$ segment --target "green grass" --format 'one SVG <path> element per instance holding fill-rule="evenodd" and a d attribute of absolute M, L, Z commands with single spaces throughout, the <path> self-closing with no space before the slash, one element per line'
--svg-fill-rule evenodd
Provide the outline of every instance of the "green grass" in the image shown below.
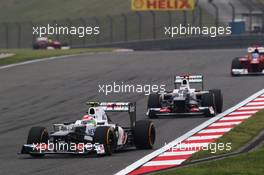
<path fill-rule="evenodd" d="M 246 121 L 234 128 L 229 132 L 227 133 L 222 137 L 217 140 L 217 143 L 231 143 L 232 149 L 229 151 L 225 150 L 221 151 L 217 151 L 217 152 L 213 154 L 208 150 L 201 151 L 194 154 L 188 161 L 192 161 L 193 160 L 222 154 L 232 152 L 237 150 L 243 146 L 256 136 L 264 127 L 264 110 L 262 110 L 254 115 Z"/>
<path fill-rule="evenodd" d="M 130 10 L 130 0 L 78 0 L 26 0 L 0 0 L 0 21 L 7 22 L 16 21 L 38 21 L 56 19 L 63 19 L 70 18 L 68 19 L 84 18 L 96 16 L 102 16 L 119 14 L 124 13 L 128 13 Z"/>
<path fill-rule="evenodd" d="M 17 63 L 31 60 L 44 58 L 58 56 L 68 55 L 77 54 L 88 53 L 93 52 L 91 53 L 101 52 L 105 52 L 112 51 L 112 49 L 100 48 L 98 49 L 79 49 L 59 50 L 42 50 L 22 49 L 10 49 L 0 50 L 0 53 L 14 53 L 15 55 L 6 58 L 0 59 L 0 66 Z"/>
<path fill-rule="evenodd" d="M 208 162 L 195 165 L 174 170 L 170 170 L 159 173 L 156 175 L 168 175 L 166 174 L 175 175 L 190 175 L 188 174 L 203 175 L 211 174 L 218 175 L 231 175 L 238 174 L 255 175 L 259 174 L 262 175 L 264 172 L 264 146 L 255 151 L 250 153 L 246 153 L 235 157 L 225 158 L 225 159 Z M 217 140 L 217 143 L 232 143 L 232 149 L 229 151 L 219 151 L 213 154 L 209 151 L 201 151 L 194 154 L 191 159 L 187 160 L 187 163 L 193 160 L 197 160 L 198 159 L 226 153 L 233 152 L 237 150 L 242 147 L 256 136 L 259 132 L 263 130 L 264 126 L 264 109 L 247 120 L 224 135 L 224 136 Z"/>
<path fill-rule="evenodd" d="M 246 153 L 235 157 L 230 157 L 225 159 L 204 163 L 195 165 L 174 170 L 169 170 L 165 172 L 155 174 L 158 175 L 263 175 L 264 171 L 264 146 L 259 149 L 255 151 L 250 153 Z"/>
<path fill-rule="evenodd" d="M 80 26 L 100 26 L 100 35 L 96 36 L 88 35 L 84 38 L 80 38 L 77 36 L 63 35 L 51 36 L 61 41 L 66 42 L 73 46 L 83 46 L 84 43 L 88 44 L 107 43 L 111 42 L 131 41 L 140 39 L 153 39 L 153 27 L 155 28 L 156 34 L 156 38 L 168 38 L 168 36 L 164 35 L 164 27 L 170 24 L 173 26 L 178 26 L 185 23 L 197 26 L 200 24 L 199 17 L 200 12 L 198 8 L 193 11 L 186 11 L 184 16 L 184 11 L 171 11 L 171 21 L 167 21 L 170 19 L 166 11 L 155 12 L 156 21 L 155 22 L 155 26 L 153 26 L 153 17 L 149 11 L 141 12 L 140 11 L 142 24 L 140 28 L 141 32 L 139 32 L 139 20 L 138 15 L 131 10 L 131 0 L 46 0 L 0 0 L 0 48 L 28 48 L 32 46 L 32 27 L 47 26 L 48 23 L 52 26 L 73 26 L 77 27 Z M 215 18 L 205 10 L 202 13 L 202 22 L 204 26 L 211 26 L 215 24 Z M 110 25 L 110 15 L 112 18 L 112 25 Z M 126 14 L 126 18 L 125 18 L 120 14 Z M 186 14 L 186 22 L 183 18 Z M 128 33 L 125 35 L 125 30 Z M 110 32 L 112 28 L 114 31 Z M 125 26 L 125 20 L 127 25 Z"/>

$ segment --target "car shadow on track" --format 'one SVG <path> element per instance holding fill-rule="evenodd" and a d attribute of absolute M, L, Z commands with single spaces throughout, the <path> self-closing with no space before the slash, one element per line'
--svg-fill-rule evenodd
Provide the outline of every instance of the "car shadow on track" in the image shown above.
<path fill-rule="evenodd" d="M 153 118 L 149 119 L 152 120 L 167 119 L 181 119 L 186 118 L 184 119 L 193 118 L 205 118 L 209 119 L 213 117 L 198 116 L 183 116 L 177 115 L 179 116 L 161 116 L 157 118 Z"/>
<path fill-rule="evenodd" d="M 101 155 L 99 156 L 95 154 L 76 155 L 68 154 L 46 155 L 43 157 L 31 157 L 30 155 L 26 155 L 19 157 L 18 158 L 18 159 L 25 160 L 35 160 L 36 158 L 36 160 L 40 159 L 38 160 L 45 159 L 43 160 L 48 159 L 73 159 L 94 158 L 113 157 L 112 156 L 119 155 L 121 153 L 137 151 L 137 149 L 135 148 L 131 148 L 127 149 L 115 151 L 111 156 L 104 155 Z"/>

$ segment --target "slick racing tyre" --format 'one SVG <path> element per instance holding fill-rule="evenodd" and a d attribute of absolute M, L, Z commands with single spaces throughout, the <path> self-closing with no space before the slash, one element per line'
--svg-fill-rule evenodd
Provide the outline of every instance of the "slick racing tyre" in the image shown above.
<path fill-rule="evenodd" d="M 151 108 L 159 108 L 161 107 L 160 100 L 160 94 L 150 94 L 148 100 L 148 106 L 147 104 L 148 109 Z M 157 118 L 157 115 L 155 115 L 155 111 L 150 111 L 149 114 L 149 118 L 154 119 L 152 118 Z"/>
<path fill-rule="evenodd" d="M 215 111 L 216 107 L 215 109 L 215 99 L 213 93 L 209 92 L 209 93 L 202 94 L 201 101 L 202 108 L 203 107 L 213 107 Z M 205 110 L 205 115 L 206 117 L 210 117 L 215 116 L 211 114 L 209 110 L 207 110 L 206 112 Z"/>
<path fill-rule="evenodd" d="M 94 144 L 102 144 L 104 146 L 105 154 L 106 155 L 112 155 L 113 152 L 116 146 L 116 140 L 114 132 L 111 127 L 105 126 L 101 126 L 103 127 L 97 127 L 95 131 L 93 140 Z"/>
<path fill-rule="evenodd" d="M 221 90 L 217 89 L 213 89 L 208 92 L 211 92 L 214 96 L 215 102 L 216 112 L 218 113 L 222 113 L 223 105 L 223 96 L 221 92 Z"/>
<path fill-rule="evenodd" d="M 27 140 L 27 144 L 47 144 L 49 139 L 49 135 L 47 129 L 44 127 L 32 127 L 29 132 Z M 35 153 L 37 154 L 29 154 L 33 157 L 42 157 L 46 154 Z"/>
<path fill-rule="evenodd" d="M 156 133 L 155 128 L 153 122 L 146 120 L 139 120 L 141 121 L 137 121 L 135 125 L 134 135 L 134 139 L 135 145 L 137 149 L 152 149 L 155 142 Z"/>
<path fill-rule="evenodd" d="M 235 69 L 242 69 L 242 67 L 240 63 L 239 58 L 235 58 L 232 60 L 231 69 L 231 75 L 234 76 L 238 76 L 234 74 L 233 74 L 232 70 Z"/>

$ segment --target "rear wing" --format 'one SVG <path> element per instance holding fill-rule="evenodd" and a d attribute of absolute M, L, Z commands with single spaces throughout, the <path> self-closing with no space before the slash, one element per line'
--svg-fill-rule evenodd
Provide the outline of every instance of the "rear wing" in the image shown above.
<path fill-rule="evenodd" d="M 128 112 L 129 114 L 130 119 L 131 127 L 133 127 L 135 126 L 136 118 L 136 102 L 86 102 L 87 105 L 91 107 L 98 107 L 102 108 L 105 112 Z"/>
<path fill-rule="evenodd" d="M 252 53 L 255 52 L 256 48 L 257 49 L 259 53 L 264 53 L 264 47 L 249 47 L 248 49 L 248 53 Z"/>
<path fill-rule="evenodd" d="M 204 86 L 203 81 L 204 83 L 203 78 L 203 76 L 201 75 L 184 75 L 180 76 L 175 76 L 174 80 L 175 88 L 177 88 L 177 85 L 181 84 L 184 79 L 188 80 L 189 84 L 191 84 L 195 83 L 200 84 L 202 85 L 202 89 L 204 89 Z"/>

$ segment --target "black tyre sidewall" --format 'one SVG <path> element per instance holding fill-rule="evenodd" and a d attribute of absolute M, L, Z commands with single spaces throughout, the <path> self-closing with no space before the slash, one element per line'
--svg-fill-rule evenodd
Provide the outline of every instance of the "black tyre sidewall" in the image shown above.
<path fill-rule="evenodd" d="M 105 151 L 105 155 L 112 155 L 114 148 L 116 144 L 116 139 L 113 131 L 111 127 L 105 126 L 101 126 L 103 127 L 98 127 L 96 128 L 93 140 L 94 143 L 99 144 L 103 144 L 104 146 Z M 112 139 L 110 144 L 110 138 Z"/>
<path fill-rule="evenodd" d="M 210 92 L 214 94 L 215 104 L 216 111 L 217 113 L 221 113 L 223 108 L 223 97 L 221 91 L 222 90 L 217 89 L 213 89 L 208 92 Z"/>
<path fill-rule="evenodd" d="M 41 143 L 47 144 L 49 139 L 49 136 L 48 131 L 45 127 L 41 127 L 37 126 L 38 127 L 32 127 L 29 132 L 27 140 L 27 144 L 43 144 Z M 29 154 L 33 157 L 42 157 L 46 154 L 35 153 L 37 154 Z"/>
<path fill-rule="evenodd" d="M 155 127 L 153 123 L 153 122 L 146 120 L 141 120 L 136 122 L 134 133 L 134 137 L 135 145 L 137 149 L 152 149 L 155 142 L 155 138 L 156 134 Z"/>
<path fill-rule="evenodd" d="M 161 107 L 160 102 L 160 94 L 150 94 L 148 100 L 148 108 L 160 108 Z"/>
<path fill-rule="evenodd" d="M 202 107 L 208 107 L 212 106 L 214 109 L 215 111 L 215 102 L 213 93 L 209 92 L 209 93 L 202 94 L 202 104 L 201 102 Z M 210 114 L 209 110 L 205 112 L 205 116 L 208 117 L 214 116 Z"/>

